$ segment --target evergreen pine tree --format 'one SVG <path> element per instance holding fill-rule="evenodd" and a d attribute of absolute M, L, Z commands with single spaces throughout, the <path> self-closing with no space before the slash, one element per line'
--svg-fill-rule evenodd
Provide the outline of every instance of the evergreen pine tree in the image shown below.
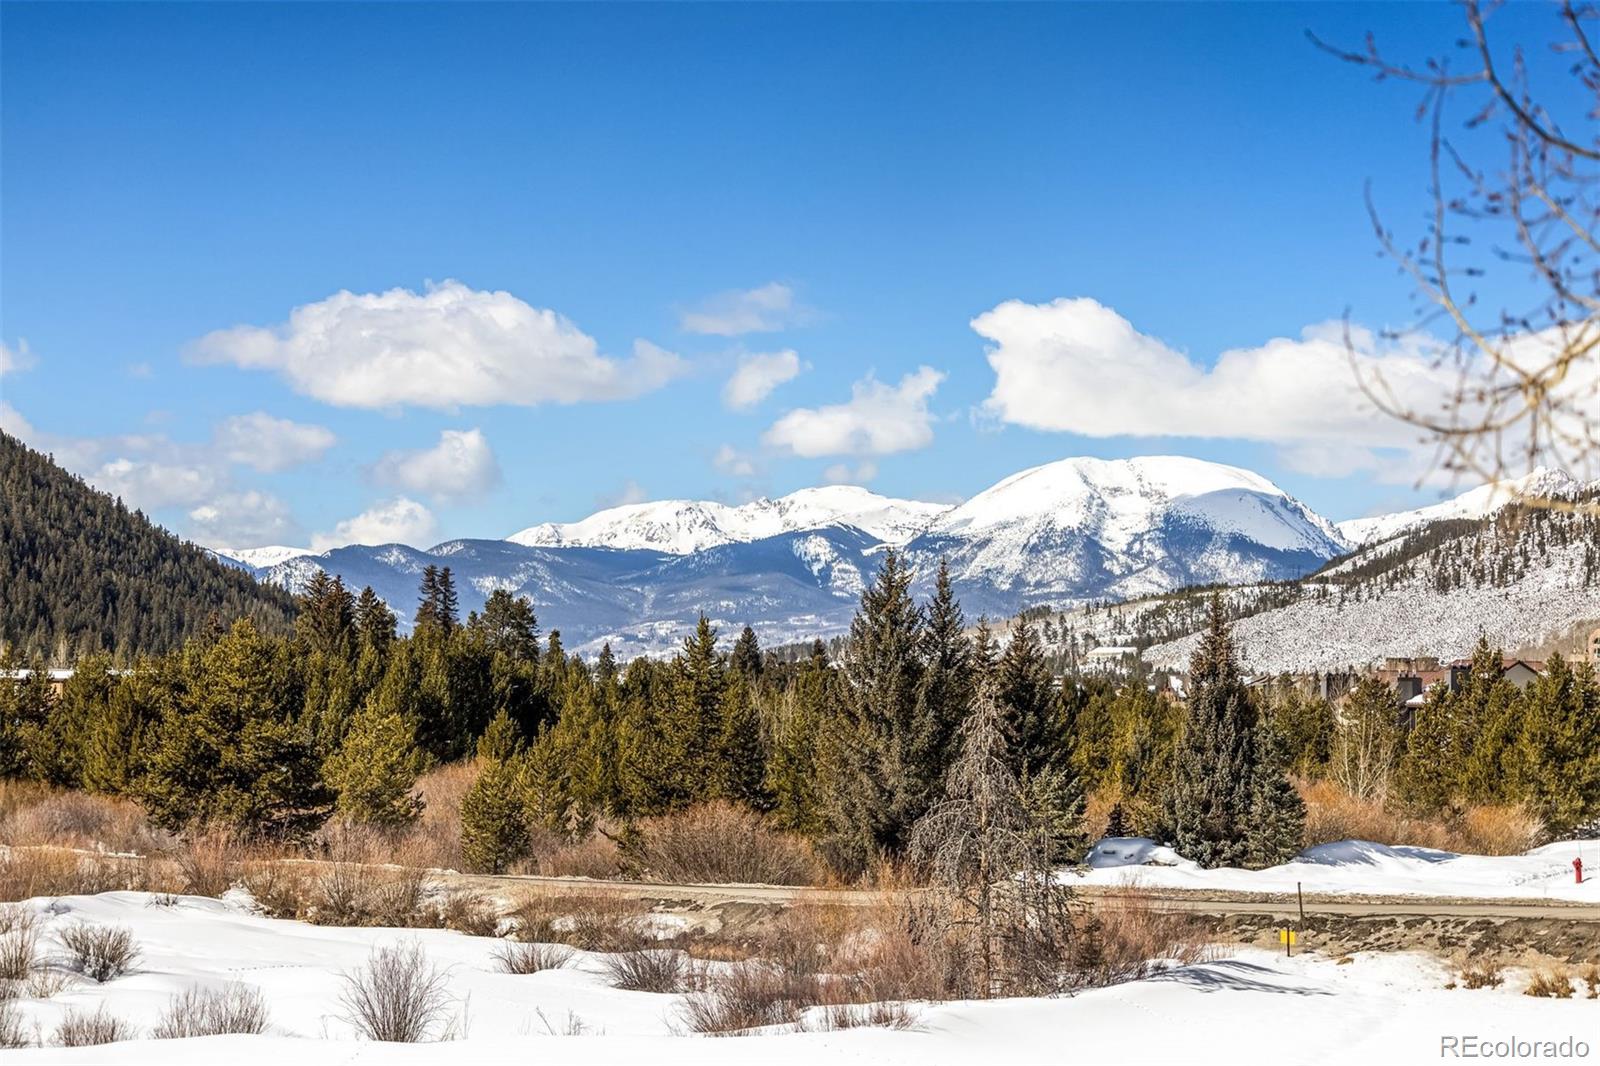
<path fill-rule="evenodd" d="M 729 658 L 730 669 L 748 682 L 752 684 L 760 679 L 763 671 L 763 663 L 760 645 L 754 630 L 746 624 L 734 645 Z"/>
<path fill-rule="evenodd" d="M 426 765 L 426 758 L 416 745 L 414 725 L 395 713 L 382 711 L 370 704 L 355 715 L 339 749 L 324 764 L 324 777 L 337 794 L 337 811 L 348 819 L 388 829 L 400 828 L 417 820 L 425 803 L 415 791 L 416 782 Z"/>
<path fill-rule="evenodd" d="M 1188 726 L 1176 760 L 1168 801 L 1168 813 L 1178 853 L 1208 868 L 1248 863 L 1252 852 L 1251 830 L 1255 803 L 1255 771 L 1260 752 L 1256 734 L 1257 719 L 1239 672 L 1230 630 L 1219 595 L 1212 595 L 1206 629 L 1190 662 Z"/>
<path fill-rule="evenodd" d="M 941 557 L 932 597 L 927 606 L 922 659 L 925 665 L 921 679 L 910 753 L 912 778 L 909 805 L 914 818 L 920 817 L 943 792 L 945 773 L 958 756 L 962 726 L 977 691 L 972 641 L 965 635 L 966 621 L 954 592 L 946 560 Z"/>
<path fill-rule="evenodd" d="M 1065 717 L 1056 685 L 1045 661 L 1037 634 L 1031 624 L 1019 622 L 1014 628 L 1011 640 L 1000 659 L 996 677 L 996 695 L 1005 718 L 1012 757 L 1017 761 L 1014 770 L 1019 778 L 1036 777 L 1047 770 L 1065 766 L 1070 756 L 1070 741 L 1065 728 Z"/>
<path fill-rule="evenodd" d="M 477 779 L 464 797 L 461 810 L 461 843 L 463 858 L 468 868 L 476 872 L 503 873 L 528 853 L 529 832 L 524 801 L 524 786 L 519 759 L 491 759 L 484 764 Z"/>

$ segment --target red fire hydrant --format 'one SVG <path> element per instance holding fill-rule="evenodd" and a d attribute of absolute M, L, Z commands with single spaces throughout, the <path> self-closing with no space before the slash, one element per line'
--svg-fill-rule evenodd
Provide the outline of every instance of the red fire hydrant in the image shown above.
<path fill-rule="evenodd" d="M 1575 873 L 1576 882 L 1580 885 L 1583 881 L 1583 863 L 1581 857 L 1576 857 L 1572 863 Z"/>

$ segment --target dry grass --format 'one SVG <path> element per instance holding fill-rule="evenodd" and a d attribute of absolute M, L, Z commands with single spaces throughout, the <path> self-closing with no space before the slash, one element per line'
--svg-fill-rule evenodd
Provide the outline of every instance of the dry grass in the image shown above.
<path fill-rule="evenodd" d="M 368 1040 L 405 1043 L 423 1042 L 444 1035 L 449 1026 L 451 1006 L 446 974 L 432 965 L 418 944 L 412 943 L 375 949 L 363 971 L 345 976 L 345 989 L 341 997 L 346 1019 Z"/>
<path fill-rule="evenodd" d="M 561 944 L 510 942 L 496 949 L 494 956 L 502 971 L 509 974 L 524 975 L 547 970 L 563 968 L 570 960 L 574 953 L 573 949 Z"/>
<path fill-rule="evenodd" d="M 656 948 L 627 951 L 610 955 L 601 961 L 601 967 L 613 987 L 626 990 L 662 993 L 679 993 L 685 991 L 690 983 L 691 968 L 687 954 L 675 949 Z"/>
<path fill-rule="evenodd" d="M 1569 975 L 1564 971 L 1543 971 L 1536 974 L 1524 992 L 1525 995 L 1540 998 L 1550 998 L 1567 999 L 1573 996 L 1574 990 Z"/>
<path fill-rule="evenodd" d="M 192 988 L 173 996 L 151 1035 L 156 1039 L 178 1039 L 226 1034 L 259 1034 L 265 1032 L 269 1022 L 269 1011 L 259 990 L 239 983 L 231 983 L 219 989 Z"/>
<path fill-rule="evenodd" d="M 525 896 L 511 912 L 516 939 L 528 942 L 557 943 L 592 952 L 618 952 L 640 948 L 650 941 L 642 926 L 649 909 L 643 901 L 601 895 L 577 895 L 549 892 L 536 892 Z"/>
<path fill-rule="evenodd" d="M 489 937 L 497 935 L 500 927 L 500 919 L 493 902 L 481 893 L 468 890 L 454 890 L 446 893 L 439 907 L 439 919 L 444 928 L 472 936 Z"/>
<path fill-rule="evenodd" d="M 150 825 L 140 807 L 128 799 L 57 789 L 34 782 L 0 781 L 0 843 L 15 845 L 49 845 L 128 854 L 151 855 L 167 851 L 177 843 L 172 836 Z"/>
<path fill-rule="evenodd" d="M 1332 781 L 1297 781 L 1297 786 L 1306 805 L 1306 846 L 1345 840 L 1365 840 L 1383 844 L 1419 846 L 1467 854 L 1506 855 L 1521 854 L 1540 844 L 1545 834 L 1543 823 L 1520 806 L 1474 805 L 1447 819 L 1433 820 L 1408 817 L 1388 808 L 1381 801 L 1354 797 Z"/>
<path fill-rule="evenodd" d="M 1591 964 L 1586 966 L 1581 975 L 1587 990 L 1586 998 L 1591 999 L 1600 998 L 1600 967 Z"/>
<path fill-rule="evenodd" d="M 770 829 L 758 814 L 740 806 L 720 801 L 696 806 L 680 813 L 642 820 L 640 827 L 639 863 L 649 878 L 676 883 L 754 883 L 788 885 L 811 885 L 824 883 L 824 867 L 804 838 Z"/>
<path fill-rule="evenodd" d="M 599 879 L 612 879 L 622 875 L 624 867 L 622 855 L 615 841 L 596 831 L 583 841 L 573 843 L 553 838 L 535 840 L 532 851 L 534 856 L 527 871 L 545 876 L 584 877 Z"/>
<path fill-rule="evenodd" d="M 69 1010 L 56 1031 L 52 1042 L 59 1046 L 66 1047 L 96 1046 L 134 1039 L 137 1034 L 132 1025 L 112 1015 L 101 1005 L 92 1013 L 79 1010 Z"/>
<path fill-rule="evenodd" d="M 124 926 L 94 925 L 81 923 L 62 930 L 60 938 L 70 957 L 74 968 L 91 979 L 102 984 L 128 973 L 141 954 L 130 930 Z"/>
<path fill-rule="evenodd" d="M 1184 965 L 1206 960 L 1211 954 L 1205 929 L 1193 915 L 1165 905 L 1149 890 L 1132 884 L 1114 893 L 1098 897 L 1094 905 L 1078 913 L 1072 964 L 1076 972 L 1074 984 L 1096 987 L 1136 980 L 1170 964 Z"/>
<path fill-rule="evenodd" d="M 71 987 L 75 982 L 75 976 L 68 971 L 52 968 L 39 968 L 32 971 L 28 977 L 24 987 L 27 997 L 42 1000 L 48 1000 Z"/>
<path fill-rule="evenodd" d="M 187 841 L 177 857 L 178 873 L 186 894 L 219 898 L 232 887 L 238 877 L 240 853 L 227 834 L 219 831 L 211 831 L 197 836 Z"/>
<path fill-rule="evenodd" d="M 18 1049 L 30 1046 L 34 1042 L 32 1035 L 14 1001 L 7 999 L 0 1002 L 0 1049 Z"/>
<path fill-rule="evenodd" d="M 1502 984 L 1504 979 L 1502 970 L 1499 966 L 1486 963 L 1480 963 L 1469 966 L 1463 970 L 1460 976 L 1460 982 L 1466 989 L 1497 988 Z"/>
<path fill-rule="evenodd" d="M 16 901 L 47 896 L 85 895 L 118 890 L 146 890 L 169 887 L 160 877 L 157 868 L 145 860 L 116 858 L 43 848 L 19 847 L 0 855 L 0 901 Z"/>
<path fill-rule="evenodd" d="M 712 1035 L 731 1035 L 756 1029 L 784 1025 L 798 1025 L 806 1009 L 826 1001 L 823 980 L 815 975 L 795 975 L 767 961 L 751 960 L 707 973 L 706 988 L 689 996 L 680 1007 L 680 1014 L 689 1031 Z"/>

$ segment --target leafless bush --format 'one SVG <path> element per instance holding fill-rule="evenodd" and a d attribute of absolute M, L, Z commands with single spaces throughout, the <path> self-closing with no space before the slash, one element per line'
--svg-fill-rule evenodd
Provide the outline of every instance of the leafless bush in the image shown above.
<path fill-rule="evenodd" d="M 1586 966 L 1581 975 L 1587 989 L 1587 998 L 1594 999 L 1600 998 L 1600 967 L 1591 964 Z"/>
<path fill-rule="evenodd" d="M 51 788 L 26 782 L 9 782 L 2 786 L 6 795 L 0 797 L 0 842 L 23 846 L 33 845 L 97 849 L 126 854 L 151 855 L 171 848 L 174 838 L 150 825 L 139 806 L 126 799 Z"/>
<path fill-rule="evenodd" d="M 8 999 L 0 1002 L 0 1049 L 19 1049 L 29 1046 L 32 1042 L 32 1035 L 14 1001 Z"/>
<path fill-rule="evenodd" d="M 664 993 L 678 993 L 685 990 L 690 975 L 687 956 L 680 951 L 669 949 L 646 949 L 620 952 L 602 959 L 601 966 L 613 987 L 633 991 Z"/>
<path fill-rule="evenodd" d="M 1147 888 L 1128 886 L 1097 898 L 1093 906 L 1078 916 L 1079 934 L 1075 939 L 1072 984 L 1082 987 L 1097 987 L 1135 980 L 1168 963 L 1190 964 L 1210 957 L 1205 932 L 1193 916 L 1163 905 Z"/>
<path fill-rule="evenodd" d="M 651 877 L 670 882 L 707 883 L 758 883 L 792 885 L 820 884 L 824 877 L 823 866 L 802 838 L 770 829 L 757 814 L 739 806 L 721 801 L 696 806 L 680 813 L 642 820 L 640 827 L 639 863 Z"/>
<path fill-rule="evenodd" d="M 314 904 L 315 886 L 313 877 L 302 868 L 276 861 L 258 861 L 244 864 L 242 884 L 259 908 L 270 917 L 285 919 L 296 919 L 306 916 Z"/>
<path fill-rule="evenodd" d="M 816 975 L 794 975 L 766 961 L 750 959 L 707 975 L 705 989 L 688 996 L 680 1010 L 685 1024 L 692 1032 L 715 1035 L 729 1035 L 766 1027 L 798 1024 L 805 1009 L 826 1001 L 824 979 Z"/>
<path fill-rule="evenodd" d="M 188 840 L 178 857 L 178 869 L 186 894 L 219 898 L 231 888 L 237 876 L 238 866 L 237 850 L 226 833 L 219 831 L 210 831 Z"/>
<path fill-rule="evenodd" d="M 499 917 L 491 900 L 483 894 L 466 890 L 454 890 L 446 895 L 440 907 L 440 919 L 445 928 L 469 935 L 487 937 L 496 935 L 499 929 Z"/>
<path fill-rule="evenodd" d="M 47 1000 L 59 994 L 71 986 L 75 979 L 69 971 L 53 968 L 39 968 L 30 973 L 24 986 L 27 996 L 34 999 Z"/>
<path fill-rule="evenodd" d="M 512 914 L 515 924 L 515 935 L 518 940 L 565 944 L 585 951 L 614 952 L 638 949 L 650 941 L 640 927 L 647 909 L 641 901 L 601 895 L 579 896 L 539 892 L 524 897 Z"/>
<path fill-rule="evenodd" d="M 103 1004 L 91 1013 L 79 1010 L 69 1010 L 56 1030 L 53 1041 L 57 1045 L 64 1047 L 77 1047 L 103 1045 L 135 1038 L 136 1032 L 130 1024 L 108 1013 Z"/>
<path fill-rule="evenodd" d="M 904 1003 L 891 1001 L 862 1004 L 831 1004 L 820 1012 L 806 1017 L 801 1024 L 803 1028 L 825 1031 L 867 1027 L 906 1030 L 914 1027 L 916 1018 L 911 1009 Z"/>
<path fill-rule="evenodd" d="M 446 974 L 430 963 L 419 944 L 413 943 L 375 949 L 363 971 L 345 975 L 345 988 L 341 997 L 346 1019 L 366 1038 L 378 1041 L 406 1043 L 424 1042 L 432 1038 L 449 1022 L 451 1002 L 447 989 Z"/>
<path fill-rule="evenodd" d="M 1466 989 L 1497 988 L 1503 983 L 1503 974 L 1500 967 L 1486 963 L 1482 963 L 1469 966 L 1461 972 L 1461 983 Z"/>
<path fill-rule="evenodd" d="M 365 863 L 340 861 L 329 864 L 317 878 L 307 914 L 315 924 L 358 926 L 409 927 L 430 924 L 421 919 L 430 884 L 422 870 L 398 868 L 378 868 Z"/>
<path fill-rule="evenodd" d="M 38 961 L 38 944 L 39 932 L 37 916 L 31 911 L 21 907 L 5 907 L 0 918 L 0 981 L 15 982 L 26 980 Z"/>
<path fill-rule="evenodd" d="M 265 1031 L 269 1023 L 269 1011 L 259 990 L 239 983 L 231 983 L 221 988 L 205 989 L 193 987 L 173 996 L 151 1035 L 156 1039 L 178 1039 L 225 1034 L 259 1034 Z"/>
<path fill-rule="evenodd" d="M 1542 972 L 1535 975 L 1523 994 L 1533 997 L 1567 999 L 1572 997 L 1574 991 L 1569 975 L 1564 971 Z"/>
<path fill-rule="evenodd" d="M 1539 844 L 1545 835 L 1545 828 L 1541 820 L 1519 805 L 1501 806 L 1485 806 L 1469 807 L 1459 819 L 1457 850 L 1472 854 L 1493 855 L 1516 855 L 1524 853 Z"/>
<path fill-rule="evenodd" d="M 1546 832 L 1541 821 L 1519 805 L 1500 806 L 1488 805 L 1472 806 L 1448 818 L 1430 819 L 1407 817 L 1374 798 L 1364 799 L 1352 795 L 1331 780 L 1296 782 L 1306 808 L 1306 842 L 1308 846 L 1345 840 L 1364 840 L 1383 844 L 1420 846 L 1471 854 L 1496 855 L 1519 855 L 1538 845 Z"/>
<path fill-rule="evenodd" d="M 139 956 L 140 952 L 130 930 L 122 926 L 93 925 L 82 923 L 63 930 L 61 939 L 71 958 L 75 969 L 99 983 L 105 983 L 128 972 Z"/>
<path fill-rule="evenodd" d="M 523 975 L 564 967 L 574 954 L 572 948 L 559 944 L 510 942 L 496 949 L 494 957 L 505 973 Z"/>
<path fill-rule="evenodd" d="M 576 843 L 554 838 L 546 844 L 536 840 L 532 849 L 534 857 L 534 872 L 546 876 L 585 877 L 597 879 L 615 878 L 622 873 L 623 858 L 614 840 L 600 832 L 595 832 Z"/>
<path fill-rule="evenodd" d="M 83 855 L 55 849 L 14 847 L 0 859 L 0 900 L 15 901 L 44 896 L 87 895 L 111 891 L 148 888 L 150 882 L 148 864 L 142 861 Z"/>

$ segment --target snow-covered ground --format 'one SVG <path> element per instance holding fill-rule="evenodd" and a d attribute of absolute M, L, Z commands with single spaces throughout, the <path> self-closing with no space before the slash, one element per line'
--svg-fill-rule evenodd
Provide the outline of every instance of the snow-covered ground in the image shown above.
<path fill-rule="evenodd" d="M 1437 1058 L 1443 1036 L 1535 1039 L 1594 1038 L 1592 1002 L 1540 999 L 1519 995 L 1525 979 L 1514 975 L 1500 989 L 1446 989 L 1454 974 L 1423 955 L 1359 955 L 1345 961 L 1309 955 L 1289 959 L 1250 948 L 1135 982 L 1070 997 L 919 1005 L 914 1029 L 762 1034 L 732 1040 L 683 1035 L 677 1022 L 678 996 L 620 991 L 607 986 L 592 955 L 565 969 L 517 977 L 496 972 L 491 956 L 497 942 L 444 931 L 316 927 L 254 916 L 240 903 L 185 897 L 172 906 L 156 906 L 146 893 L 115 893 L 28 903 L 48 918 L 47 935 L 79 920 L 131 927 L 144 953 L 135 972 L 100 986 L 83 979 L 48 1001 L 23 1000 L 20 1008 L 48 1034 L 68 1009 L 106 1010 L 147 1031 L 175 991 L 236 981 L 259 988 L 272 1009 L 268 1034 L 173 1041 L 142 1040 L 80 1049 L 33 1049 L 2 1053 L 6 1062 L 211 1064 L 456 1063 L 835 1063 L 929 1064 L 1010 1062 L 1239 1063 L 1401 1062 Z M 377 1045 L 358 1040 L 340 1014 L 341 974 L 361 967 L 374 946 L 414 940 L 448 973 L 467 1023 L 464 1039 L 425 1045 Z M 583 1035 L 562 1035 L 573 1016 L 588 1028 Z"/>
<path fill-rule="evenodd" d="M 1289 863 L 1262 870 L 1224 869 L 1205 870 L 1171 850 L 1144 838 L 1108 838 L 1099 842 L 1088 856 L 1088 869 L 1062 874 L 1069 883 L 1265 893 L 1293 893 L 1299 884 L 1306 892 L 1359 895 L 1411 895 L 1492 899 L 1539 899 L 1600 903 L 1600 841 L 1569 841 L 1550 844 L 1518 856 L 1477 856 L 1417 847 L 1391 846 L 1364 841 L 1342 841 L 1309 848 Z M 1580 885 L 1571 862 L 1581 856 L 1590 869 Z"/>

